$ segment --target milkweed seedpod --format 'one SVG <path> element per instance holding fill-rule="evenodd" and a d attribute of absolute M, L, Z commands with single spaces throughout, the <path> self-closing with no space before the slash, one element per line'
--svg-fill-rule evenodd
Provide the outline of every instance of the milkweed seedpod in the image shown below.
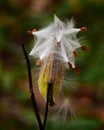
<path fill-rule="evenodd" d="M 82 50 L 86 50 L 88 49 L 84 46 L 79 45 L 79 41 L 76 36 L 78 32 L 83 31 L 81 32 L 85 32 L 88 29 L 85 27 L 80 28 L 76 28 L 75 29 L 73 20 L 70 21 L 66 23 L 62 22 L 55 14 L 54 17 L 54 22 L 52 23 L 47 27 L 38 31 L 35 29 L 31 31 L 28 31 L 28 33 L 34 35 L 36 39 L 36 40 L 35 44 L 30 53 L 30 55 L 34 57 L 39 58 L 36 63 L 36 65 L 40 65 L 41 63 L 41 68 L 38 81 L 39 89 L 39 90 L 45 101 L 46 101 L 47 90 L 47 86 L 50 81 L 51 81 L 52 86 L 50 98 L 49 105 L 52 106 L 55 104 L 54 101 L 55 97 L 61 88 L 63 79 L 64 77 L 64 72 L 66 65 L 66 64 L 72 69 L 79 73 L 80 72 L 78 68 L 78 67 L 75 66 L 74 61 L 76 56 L 78 55 L 76 51 L 77 48 L 81 48 Z"/>

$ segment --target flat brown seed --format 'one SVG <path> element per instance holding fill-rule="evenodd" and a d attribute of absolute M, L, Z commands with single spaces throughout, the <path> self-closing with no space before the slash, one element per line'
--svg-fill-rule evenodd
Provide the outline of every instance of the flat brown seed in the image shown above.
<path fill-rule="evenodd" d="M 78 55 L 79 54 L 75 51 L 73 51 L 74 56 L 77 57 Z"/>
<path fill-rule="evenodd" d="M 87 28 L 86 27 L 82 27 L 79 29 L 83 32 L 86 32 L 87 30 Z"/>
<path fill-rule="evenodd" d="M 75 67 L 74 69 L 76 73 L 80 74 L 81 71 L 80 70 L 78 67 Z"/>
<path fill-rule="evenodd" d="M 68 63 L 70 69 L 71 68 L 72 70 L 72 65 L 69 61 Z"/>
<path fill-rule="evenodd" d="M 40 65 L 41 63 L 41 59 L 38 59 L 36 63 L 36 65 Z"/>
<path fill-rule="evenodd" d="M 87 51 L 89 49 L 85 46 L 81 46 L 80 48 L 84 51 Z"/>

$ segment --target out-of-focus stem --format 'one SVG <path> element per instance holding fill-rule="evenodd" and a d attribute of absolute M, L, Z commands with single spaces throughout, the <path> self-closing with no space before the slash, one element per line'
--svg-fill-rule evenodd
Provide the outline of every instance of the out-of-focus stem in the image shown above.
<path fill-rule="evenodd" d="M 30 94 L 32 102 L 32 103 L 36 117 L 39 127 L 40 130 L 44 130 L 42 122 L 40 116 L 39 111 L 36 100 L 35 95 L 33 91 L 32 79 L 31 72 L 31 68 L 28 56 L 24 45 L 23 43 L 22 46 L 23 51 L 26 61 L 28 73 L 29 87 Z"/>

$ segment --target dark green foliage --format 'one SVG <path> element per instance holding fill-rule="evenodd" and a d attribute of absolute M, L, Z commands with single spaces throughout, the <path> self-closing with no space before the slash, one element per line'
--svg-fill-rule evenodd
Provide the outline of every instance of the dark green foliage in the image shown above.
<path fill-rule="evenodd" d="M 100 128 L 101 124 L 98 120 L 93 119 L 89 119 L 79 118 L 80 119 L 76 119 L 68 122 L 64 124 L 63 122 L 60 122 L 58 119 L 57 123 L 51 122 L 50 121 L 47 125 L 47 129 L 46 130 L 48 130 L 49 127 L 51 129 L 49 130 L 54 130 L 52 129 L 56 130 L 60 129 L 61 130 L 65 130 L 63 129 L 68 130 L 96 130 Z M 60 125 L 61 124 L 61 127 Z"/>

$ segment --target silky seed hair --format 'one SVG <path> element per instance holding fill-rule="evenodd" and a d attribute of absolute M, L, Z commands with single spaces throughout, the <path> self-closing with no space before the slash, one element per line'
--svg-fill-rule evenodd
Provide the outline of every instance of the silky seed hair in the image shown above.
<path fill-rule="evenodd" d="M 54 103 L 49 102 L 50 106 L 52 106 L 55 104 L 54 99 L 55 101 L 55 97 L 61 88 L 63 79 L 64 79 L 64 73 L 66 66 L 69 66 L 70 69 L 74 69 L 75 71 L 79 73 L 80 72 L 78 68 L 78 67 L 75 66 L 75 58 L 77 55 L 76 49 L 80 48 L 83 50 L 87 50 L 87 48 L 86 47 L 79 44 L 79 40 L 77 38 L 77 33 L 80 31 L 86 31 L 86 27 L 79 28 L 75 28 L 74 21 L 72 20 L 66 23 L 62 22 L 55 14 L 54 16 L 54 22 L 52 23 L 47 27 L 38 31 L 35 29 L 31 30 L 33 31 L 28 31 L 28 33 L 33 35 L 35 39 L 35 43 L 30 53 L 30 55 L 34 57 L 34 58 L 38 58 L 36 65 L 41 65 L 41 70 L 40 70 L 38 82 L 39 90 L 45 101 L 46 101 L 47 89 L 47 85 L 51 80 L 52 86 L 51 98 L 53 102 Z"/>

